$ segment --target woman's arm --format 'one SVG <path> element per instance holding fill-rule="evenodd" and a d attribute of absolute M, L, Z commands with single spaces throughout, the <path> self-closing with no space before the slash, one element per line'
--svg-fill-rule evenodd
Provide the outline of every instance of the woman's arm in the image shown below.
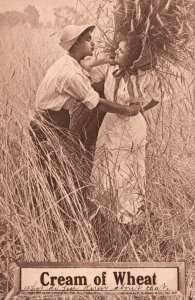
<path fill-rule="evenodd" d="M 139 88 L 143 98 L 143 106 L 141 111 L 144 112 L 156 106 L 162 99 L 162 91 L 160 82 L 158 78 L 155 73 L 156 72 L 149 72 L 142 75 L 142 72 L 138 78 L 138 80 Z"/>
<path fill-rule="evenodd" d="M 159 101 L 153 100 L 153 99 L 143 107 L 142 110 L 144 112 L 154 107 L 158 104 L 159 104 Z"/>

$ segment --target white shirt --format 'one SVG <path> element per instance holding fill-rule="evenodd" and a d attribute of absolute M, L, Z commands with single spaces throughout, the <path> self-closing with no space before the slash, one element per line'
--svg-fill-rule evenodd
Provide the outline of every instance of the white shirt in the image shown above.
<path fill-rule="evenodd" d="M 100 98 L 97 92 L 91 87 L 91 83 L 87 76 L 83 74 L 82 68 L 78 62 L 67 53 L 65 53 L 62 57 L 53 64 L 48 70 L 43 80 L 38 89 L 36 99 L 36 109 L 50 109 L 56 111 L 63 109 L 70 109 L 76 100 L 80 100 L 90 109 L 94 108 L 98 103 Z"/>
<path fill-rule="evenodd" d="M 143 71 L 138 69 L 138 75 L 130 75 L 126 83 L 123 78 L 121 78 L 117 92 L 117 96 L 116 99 L 119 104 L 128 106 L 130 103 L 137 102 L 141 102 L 145 105 L 146 103 L 151 101 L 152 99 L 160 102 L 162 95 L 158 79 L 154 71 Z M 113 102 L 114 96 L 114 91 L 115 87 L 116 79 L 112 74 L 114 70 L 118 69 L 119 67 L 115 65 L 103 64 L 105 65 L 100 65 L 92 68 L 90 72 L 90 76 L 93 82 L 98 82 L 105 79 L 104 90 L 105 98 Z"/>

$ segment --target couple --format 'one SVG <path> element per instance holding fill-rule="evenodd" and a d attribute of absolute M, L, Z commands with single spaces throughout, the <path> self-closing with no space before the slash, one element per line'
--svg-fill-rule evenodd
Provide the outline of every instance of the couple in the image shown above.
<path fill-rule="evenodd" d="M 155 88 L 156 83 L 156 79 L 153 73 L 147 70 L 152 68 L 152 60 L 150 57 L 149 49 L 145 45 L 143 46 L 141 39 L 133 34 L 121 41 L 116 52 L 115 65 L 105 64 L 111 60 L 106 58 L 102 59 L 94 58 L 83 63 L 93 81 L 97 82 L 104 79 L 104 92 L 106 100 L 100 97 L 98 93 L 91 87 L 91 82 L 83 72 L 81 65 L 82 60 L 87 56 L 92 56 L 94 48 L 94 44 L 92 40 L 92 32 L 95 26 L 81 26 L 69 25 L 64 30 L 61 36 L 60 43 L 61 47 L 67 51 L 62 58 L 55 62 L 48 71 L 39 88 L 37 94 L 37 107 L 47 119 L 59 127 L 62 131 L 69 128 L 70 119 L 69 112 L 76 100 L 80 101 L 90 109 L 97 108 L 107 113 L 100 128 L 97 145 L 95 165 L 98 165 L 96 169 L 94 166 L 93 176 L 100 179 L 100 185 L 102 189 L 102 196 L 110 191 L 116 190 L 114 197 L 117 204 L 117 213 L 120 223 L 126 223 L 131 222 L 136 215 L 144 198 L 145 162 L 145 151 L 146 129 L 145 121 L 140 111 L 142 108 L 142 103 L 148 101 L 144 107 L 146 110 L 158 103 L 159 97 L 159 90 Z"/>

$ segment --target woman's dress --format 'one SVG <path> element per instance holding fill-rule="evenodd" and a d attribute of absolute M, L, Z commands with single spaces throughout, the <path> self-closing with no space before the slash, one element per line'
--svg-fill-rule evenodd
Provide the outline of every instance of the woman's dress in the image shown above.
<path fill-rule="evenodd" d="M 96 145 L 96 149 L 94 165 L 92 173 L 92 180 L 96 187 L 96 192 L 113 202 L 118 219 L 122 223 L 132 222 L 139 214 L 144 203 L 145 187 L 145 156 L 146 134 L 146 121 L 141 113 L 132 117 L 128 117 L 115 114 L 107 113 L 100 128 Z M 105 98 L 111 101 L 115 100 L 117 103 L 128 106 L 132 103 L 137 102 L 147 103 L 152 99 L 159 100 L 160 95 L 159 90 L 155 88 L 156 80 L 155 76 L 151 73 L 147 73 L 139 70 L 138 75 L 131 75 L 126 82 L 121 78 L 116 92 L 116 79 L 112 73 L 118 66 L 102 65 L 92 69 L 91 74 L 92 81 L 99 81 L 105 78 L 104 90 Z"/>

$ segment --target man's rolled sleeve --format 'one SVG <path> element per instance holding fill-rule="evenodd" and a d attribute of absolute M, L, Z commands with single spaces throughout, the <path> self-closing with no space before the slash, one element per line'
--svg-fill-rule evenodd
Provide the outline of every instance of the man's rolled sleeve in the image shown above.
<path fill-rule="evenodd" d="M 83 104 L 89 108 L 89 109 L 93 109 L 94 108 L 98 105 L 100 98 L 98 93 L 92 88 L 91 88 L 83 101 Z"/>
<path fill-rule="evenodd" d="M 94 109 L 92 108 L 96 107 L 99 102 L 100 98 L 98 93 L 91 87 L 91 83 L 89 79 L 83 74 L 79 73 L 75 73 L 64 83 L 63 88 L 63 93 L 67 93 L 76 99 L 82 101 L 84 105 L 85 105 L 90 109 Z"/>

